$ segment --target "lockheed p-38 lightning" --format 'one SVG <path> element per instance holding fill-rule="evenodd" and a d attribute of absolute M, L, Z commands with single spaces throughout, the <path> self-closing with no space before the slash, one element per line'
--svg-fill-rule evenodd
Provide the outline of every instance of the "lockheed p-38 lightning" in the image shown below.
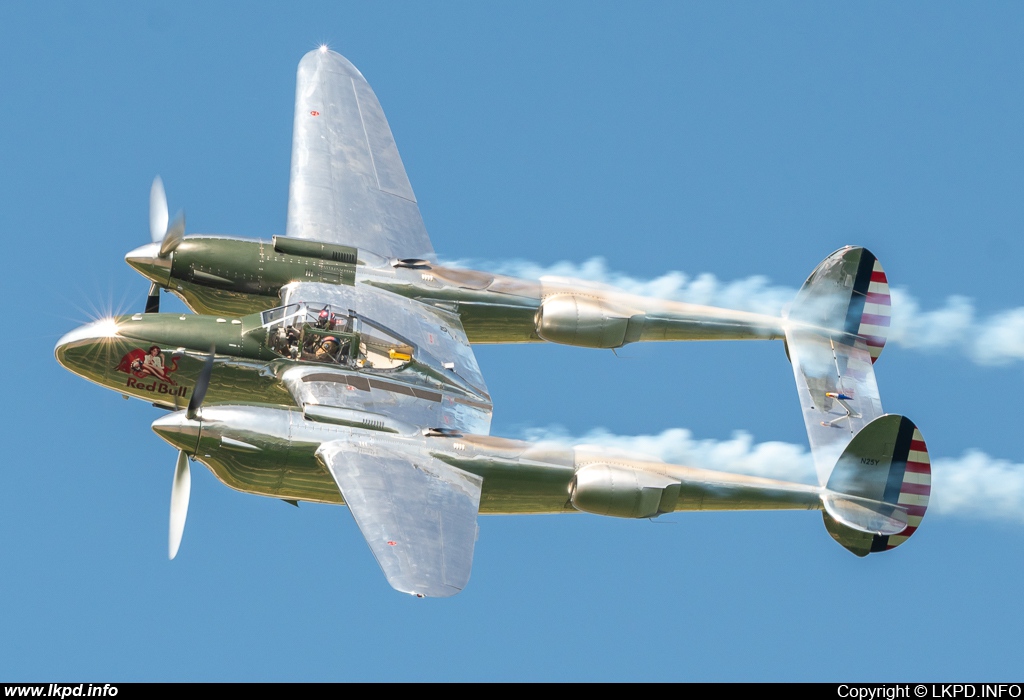
<path fill-rule="evenodd" d="M 154 185 L 151 201 L 152 243 L 128 255 L 129 262 L 153 281 L 147 312 L 104 319 L 67 333 L 56 346 L 58 362 L 88 380 L 171 411 L 152 423 L 157 434 L 180 451 L 173 481 L 169 549 L 172 559 L 180 546 L 190 492 L 189 460 L 199 461 L 233 489 L 284 500 L 346 504 L 393 588 L 420 596 L 452 596 L 468 583 L 480 514 L 582 512 L 642 519 L 682 510 L 818 509 L 832 538 L 859 556 L 904 543 L 920 523 L 928 502 L 931 469 L 922 437 L 910 419 L 883 413 L 872 366 L 882 349 L 889 313 L 888 283 L 876 258 L 863 248 L 844 248 L 825 259 L 811 274 L 784 318 L 652 299 L 572 280 L 523 280 L 437 265 L 389 128 L 369 85 L 344 57 L 321 49 L 306 55 L 299 66 L 287 234 L 269 242 L 185 235 L 181 218 L 169 224 L 162 185 Z M 779 339 L 786 343 L 819 478 L 818 484 L 802 484 L 671 464 L 583 447 L 529 442 L 490 436 L 492 403 L 470 343 L 548 341 L 610 349 L 633 341 Z M 157 313 L 161 287 L 177 293 L 197 314 Z"/>

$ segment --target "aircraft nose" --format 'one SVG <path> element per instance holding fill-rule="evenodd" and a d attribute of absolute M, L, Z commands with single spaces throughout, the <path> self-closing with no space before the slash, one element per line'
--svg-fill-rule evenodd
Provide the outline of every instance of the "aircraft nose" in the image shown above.
<path fill-rule="evenodd" d="M 59 339 L 54 349 L 56 357 L 61 364 L 67 366 L 64 361 L 65 351 L 71 347 L 95 341 L 119 337 L 117 320 L 113 318 L 104 318 L 79 327 L 67 333 Z"/>
<path fill-rule="evenodd" d="M 195 453 L 202 424 L 197 420 L 189 420 L 185 411 L 178 411 L 161 417 L 152 423 L 152 429 L 163 439 L 172 445 L 191 454 Z"/>
<path fill-rule="evenodd" d="M 163 286 L 169 284 L 172 261 L 171 253 L 161 258 L 159 252 L 161 246 L 157 243 L 149 243 L 133 250 L 126 254 L 125 261 L 132 267 L 146 278 Z"/>
<path fill-rule="evenodd" d="M 118 366 L 115 351 L 121 338 L 117 318 L 105 318 L 82 326 L 71 331 L 59 339 L 54 349 L 55 358 L 60 365 L 70 372 L 106 386 L 107 377 L 112 367 Z"/>

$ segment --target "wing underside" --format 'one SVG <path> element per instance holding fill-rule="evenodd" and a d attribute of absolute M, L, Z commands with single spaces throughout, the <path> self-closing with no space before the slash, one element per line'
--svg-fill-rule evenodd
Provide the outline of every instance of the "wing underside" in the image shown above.
<path fill-rule="evenodd" d="M 298 67 L 287 228 L 287 236 L 352 246 L 391 258 L 419 258 L 433 260 L 435 256 L 408 178 L 385 115 L 371 87 L 356 68 L 340 54 L 320 48 L 305 55 Z"/>
<path fill-rule="evenodd" d="M 423 452 L 394 446 L 369 445 L 363 446 L 336 441 L 323 444 L 317 453 L 334 478 L 360 530 L 389 582 L 397 590 L 425 597 L 449 597 L 462 590 L 469 580 L 476 537 L 482 479 L 438 460 Z"/>

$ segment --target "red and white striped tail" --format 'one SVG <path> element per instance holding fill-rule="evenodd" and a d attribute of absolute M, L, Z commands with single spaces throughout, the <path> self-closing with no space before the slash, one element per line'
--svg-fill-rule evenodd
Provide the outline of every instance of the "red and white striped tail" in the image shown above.
<path fill-rule="evenodd" d="M 888 550 L 900 545 L 912 536 L 921 523 L 929 502 L 931 487 L 931 474 L 930 459 L 925 442 L 919 430 L 915 427 L 909 449 L 904 473 L 898 497 L 897 504 L 904 507 L 908 514 L 908 526 L 901 534 L 884 537 L 877 537 L 878 542 L 873 545 L 872 551 Z"/>
<path fill-rule="evenodd" d="M 879 357 L 887 339 L 891 320 L 891 297 L 886 274 L 875 256 L 866 247 L 848 246 L 832 253 L 819 264 L 803 284 L 788 312 L 789 318 L 811 325 L 839 331 L 846 335 L 855 336 L 865 345 L 872 364 Z"/>
<path fill-rule="evenodd" d="M 879 357 L 888 335 L 891 319 L 891 297 L 886 275 L 877 259 L 865 249 L 861 263 L 865 267 L 870 263 L 870 272 L 865 286 L 860 279 L 863 290 L 854 290 L 864 294 L 865 298 L 856 333 L 862 337 L 866 343 L 873 363 Z"/>

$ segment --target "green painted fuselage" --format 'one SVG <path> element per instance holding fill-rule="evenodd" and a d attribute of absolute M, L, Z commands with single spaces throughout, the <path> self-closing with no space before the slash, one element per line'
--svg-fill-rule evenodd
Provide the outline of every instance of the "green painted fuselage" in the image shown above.
<path fill-rule="evenodd" d="M 376 257 L 349 247 L 278 238 L 268 241 L 191 234 L 171 253 L 169 267 L 129 262 L 148 278 L 180 297 L 197 314 L 246 315 L 281 305 L 281 289 L 292 282 L 310 282 L 351 286 L 357 282 L 371 284 L 404 296 L 445 307 L 458 313 L 471 343 L 507 343 L 542 342 L 535 332 L 534 319 L 541 300 L 540 284 L 516 280 L 510 286 L 503 277 L 440 267 L 392 266 L 375 259 L 372 266 L 360 257 Z"/>
<path fill-rule="evenodd" d="M 243 315 L 279 306 L 288 296 L 289 284 L 306 283 L 348 286 L 369 285 L 458 314 L 470 344 L 551 342 L 593 348 L 615 348 L 632 342 L 718 340 L 759 340 L 783 338 L 782 319 L 761 314 L 640 296 L 592 282 L 552 278 L 533 281 L 473 270 L 447 267 L 421 260 L 388 260 L 369 252 L 321 242 L 275 237 L 272 242 L 211 236 L 188 236 L 166 257 L 138 255 L 145 247 L 133 252 L 125 260 L 159 286 L 175 293 L 196 313 Z"/>

